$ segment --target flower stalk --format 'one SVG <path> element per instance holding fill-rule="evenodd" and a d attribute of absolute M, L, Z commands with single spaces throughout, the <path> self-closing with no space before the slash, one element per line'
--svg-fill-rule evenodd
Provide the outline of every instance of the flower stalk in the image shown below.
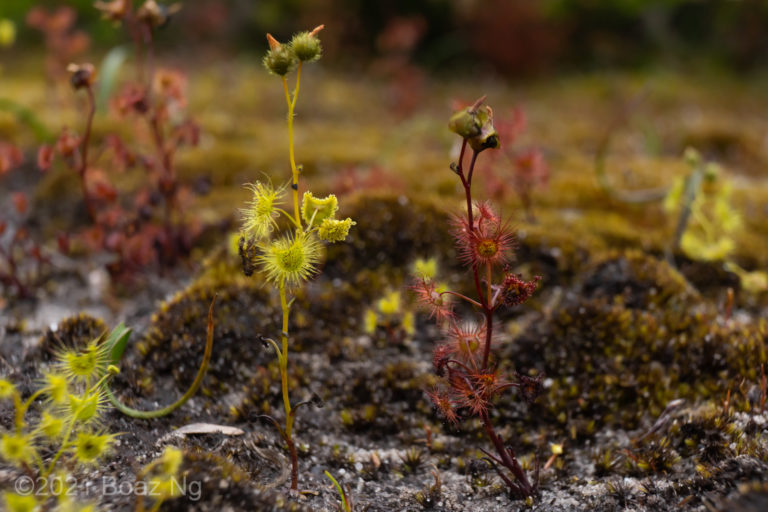
<path fill-rule="evenodd" d="M 302 64 L 300 61 L 297 66 L 297 70 L 295 86 L 293 93 L 289 93 L 287 80 L 284 75 L 282 79 L 288 111 L 287 119 L 288 127 L 289 155 L 292 177 L 291 185 L 294 209 L 294 213 L 295 223 L 301 228 L 301 219 L 299 213 L 299 200 L 298 183 L 299 171 L 295 161 L 294 136 L 293 124 L 295 107 L 299 92 Z"/>

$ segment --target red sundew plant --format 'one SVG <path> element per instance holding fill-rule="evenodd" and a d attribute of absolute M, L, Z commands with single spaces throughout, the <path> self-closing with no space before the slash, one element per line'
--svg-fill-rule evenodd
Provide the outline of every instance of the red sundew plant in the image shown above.
<path fill-rule="evenodd" d="M 43 146 L 38 153 L 38 165 L 44 169 L 51 165 L 54 155 L 62 158 L 79 177 L 83 199 L 91 227 L 84 232 L 82 239 L 91 250 L 106 250 L 116 256 L 116 261 L 108 267 L 113 276 L 128 277 L 149 264 L 163 268 L 171 266 L 188 253 L 201 226 L 182 214 L 193 195 L 192 189 L 179 182 L 175 162 L 176 153 L 180 147 L 198 145 L 200 127 L 186 115 L 186 77 L 180 72 L 155 67 L 153 33 L 166 24 L 177 7 L 162 7 L 153 0 L 148 0 L 135 10 L 131 1 L 118 0 L 111 2 L 96 2 L 96 6 L 107 19 L 125 26 L 136 47 L 136 78 L 124 85 L 120 91 L 110 102 L 114 114 L 134 130 L 129 143 L 116 134 L 105 135 L 96 148 L 92 135 L 93 122 L 97 107 L 95 97 L 96 69 L 90 64 L 69 64 L 70 81 L 76 92 L 85 92 L 87 104 L 82 135 L 65 127 L 54 146 Z M 148 177 L 146 185 L 138 189 L 132 197 L 123 199 L 104 168 L 111 168 L 111 174 L 142 167 Z"/>
<path fill-rule="evenodd" d="M 40 31 L 44 36 L 46 51 L 46 57 L 45 61 L 46 75 L 49 85 L 53 86 L 65 76 L 67 65 L 78 55 L 86 51 L 90 44 L 90 38 L 84 32 L 74 29 L 76 18 L 76 10 L 66 6 L 59 7 L 54 11 L 49 11 L 39 6 L 33 8 L 27 13 L 26 20 L 28 26 Z"/>
<path fill-rule="evenodd" d="M 428 394 L 441 415 L 455 426 L 465 417 L 475 417 L 480 419 L 496 453 L 483 450 L 489 462 L 514 495 L 521 497 L 533 496 L 537 489 L 537 477 L 532 484 L 518 461 L 513 448 L 507 445 L 493 427 L 490 412 L 495 398 L 508 388 L 516 388 L 527 403 L 533 402 L 541 389 L 541 377 L 529 377 L 516 373 L 513 380 L 506 379 L 491 356 L 494 337 L 494 318 L 497 311 L 522 304 L 528 300 L 536 289 L 539 277 L 527 282 L 520 275 L 512 273 L 509 266 L 514 251 L 514 233 L 508 222 L 503 221 L 488 203 L 473 201 L 472 184 L 478 155 L 487 148 L 496 149 L 500 147 L 499 136 L 493 124 L 492 108 L 482 105 L 484 96 L 473 105 L 453 114 L 449 128 L 463 138 L 459 159 L 451 168 L 461 180 L 466 199 L 466 217 L 457 217 L 454 223 L 454 234 L 460 260 L 471 272 L 477 297 L 471 298 L 455 291 L 440 291 L 432 279 L 424 275 L 418 277 L 413 287 L 420 300 L 444 328 L 447 340 L 435 348 L 433 356 L 434 369 L 443 382 Z M 459 319 L 450 297 L 461 299 L 482 313 L 482 323 Z M 468 147 L 471 152 L 469 167 L 464 167 Z"/>
<path fill-rule="evenodd" d="M 12 290 L 18 298 L 27 298 L 31 297 L 35 288 L 43 281 L 43 266 L 50 263 L 39 244 L 32 239 L 27 224 L 27 220 L 29 213 L 29 202 L 26 193 L 18 191 L 10 195 L 11 208 L 4 210 L 0 217 L 0 284 L 9 296 Z M 22 163 L 24 157 L 18 147 L 6 142 L 0 142 L 0 178 Z M 0 310 L 3 305 L 0 299 Z"/>

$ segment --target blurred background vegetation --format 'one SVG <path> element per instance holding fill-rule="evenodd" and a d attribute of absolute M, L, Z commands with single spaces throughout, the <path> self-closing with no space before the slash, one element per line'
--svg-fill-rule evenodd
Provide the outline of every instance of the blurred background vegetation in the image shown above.
<path fill-rule="evenodd" d="M 660 63 L 673 66 L 704 65 L 739 71 L 756 69 L 768 61 L 768 0 L 321 0 L 188 0 L 163 35 L 162 47 L 203 59 L 243 53 L 261 54 L 266 46 L 263 34 L 268 30 L 280 38 L 322 22 L 328 26 L 322 37 L 331 63 L 347 68 L 380 59 L 405 58 L 431 72 L 447 75 L 458 66 L 510 76 L 526 76 L 571 69 L 643 67 Z M 87 33 L 93 42 L 92 49 L 103 51 L 125 40 L 122 32 L 101 21 L 92 0 L 3 0 L 0 4 L 0 17 L 14 21 L 17 28 L 16 50 L 43 46 L 40 34 L 26 25 L 25 16 L 34 5 L 51 9 L 64 5 L 74 7 L 78 15 L 77 28 Z"/>

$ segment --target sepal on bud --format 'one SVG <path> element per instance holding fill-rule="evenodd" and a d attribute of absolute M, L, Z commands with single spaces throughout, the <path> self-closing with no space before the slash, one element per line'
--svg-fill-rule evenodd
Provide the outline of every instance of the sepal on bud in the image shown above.
<path fill-rule="evenodd" d="M 270 48 L 262 62 L 269 72 L 278 76 L 284 76 L 294 69 L 297 63 L 297 59 L 296 55 L 292 50 L 290 45 L 283 45 L 276 40 L 271 34 L 267 34 L 267 38 Z"/>

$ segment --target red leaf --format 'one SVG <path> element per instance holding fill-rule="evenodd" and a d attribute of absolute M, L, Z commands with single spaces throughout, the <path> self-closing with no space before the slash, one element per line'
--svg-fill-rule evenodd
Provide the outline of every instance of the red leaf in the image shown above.
<path fill-rule="evenodd" d="M 64 128 L 61 133 L 56 143 L 56 149 L 63 157 L 70 157 L 79 146 L 81 140 L 79 136 L 73 134 L 66 128 Z"/>
<path fill-rule="evenodd" d="M 100 199 L 110 202 L 114 201 L 117 197 L 117 192 L 115 188 L 108 183 L 104 182 L 97 182 L 93 187 L 94 195 Z"/>
<path fill-rule="evenodd" d="M 104 238 L 104 234 L 103 230 L 99 226 L 95 226 L 89 229 L 88 229 L 82 233 L 82 238 L 84 242 L 89 248 L 92 251 L 96 251 L 100 250 L 103 246 Z"/>
<path fill-rule="evenodd" d="M 38 168 L 42 171 L 47 171 L 50 167 L 52 163 L 53 155 L 53 147 L 48 145 L 44 145 L 39 148 L 37 156 L 37 164 Z"/>
<path fill-rule="evenodd" d="M 21 164 L 23 156 L 19 148 L 11 144 L 3 142 L 0 142 L 0 175 L 3 175 L 15 167 Z"/>
<path fill-rule="evenodd" d="M 108 202 L 113 202 L 117 197 L 117 191 L 111 184 L 105 173 L 99 169 L 91 169 L 89 174 L 88 185 L 89 192 L 98 199 Z"/>
<path fill-rule="evenodd" d="M 13 203 L 16 210 L 20 215 L 24 215 L 27 211 L 28 207 L 28 201 L 26 195 L 22 192 L 13 193 L 12 198 Z"/>

